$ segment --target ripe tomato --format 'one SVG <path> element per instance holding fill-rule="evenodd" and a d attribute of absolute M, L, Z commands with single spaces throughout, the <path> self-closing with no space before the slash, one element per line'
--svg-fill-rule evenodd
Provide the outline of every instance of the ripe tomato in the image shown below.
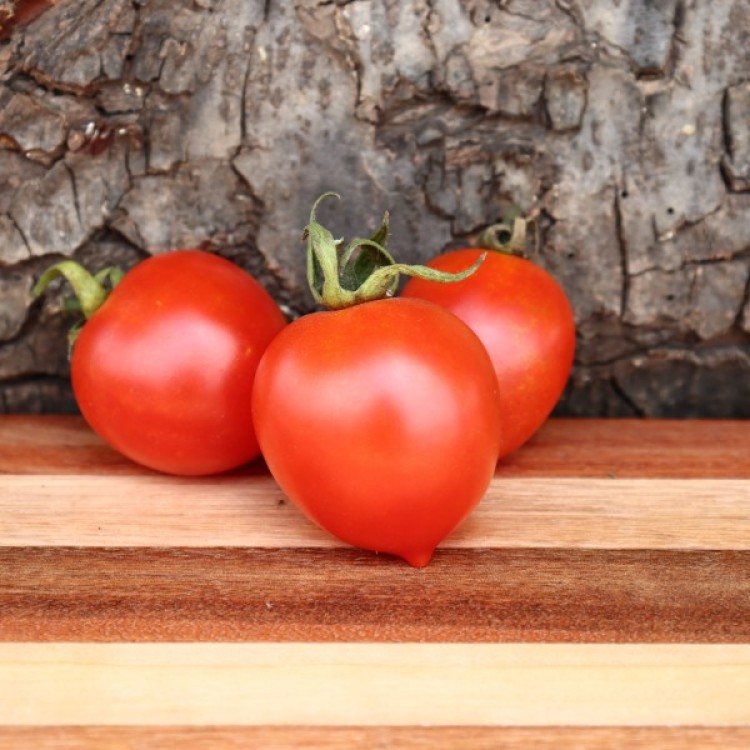
<path fill-rule="evenodd" d="M 482 341 L 490 355 L 498 380 L 503 427 L 499 458 L 506 456 L 526 442 L 545 421 L 559 399 L 569 376 L 575 350 L 575 324 L 570 304 L 563 290 L 553 277 L 537 265 L 525 259 L 500 252 L 489 252 L 480 268 L 467 279 L 457 284 L 434 284 L 415 278 L 407 281 L 402 297 L 426 299 L 445 307 L 469 325 Z M 428 263 L 428 267 L 445 271 L 457 271 L 474 262 L 482 251 L 473 247 L 445 253 Z"/>
<path fill-rule="evenodd" d="M 382 299 L 335 311 L 313 313 L 290 324 L 268 347 L 258 368 L 253 395 L 253 418 L 263 454 L 279 485 L 312 521 L 353 546 L 399 555 L 418 568 L 427 564 L 436 545 L 467 516 L 483 495 L 493 475 L 499 443 L 499 415 L 496 377 L 481 342 L 464 323 L 438 306 L 419 300 Z"/>
<path fill-rule="evenodd" d="M 251 421 L 251 396 L 256 368 L 267 345 L 287 322 L 275 302 L 254 278 L 227 260 L 205 252 L 184 250 L 151 257 L 131 269 L 81 329 L 72 350 L 71 375 L 75 398 L 87 422 L 104 440 L 132 460 L 157 470 L 180 475 L 203 475 L 229 470 L 257 456 L 259 449 Z"/>

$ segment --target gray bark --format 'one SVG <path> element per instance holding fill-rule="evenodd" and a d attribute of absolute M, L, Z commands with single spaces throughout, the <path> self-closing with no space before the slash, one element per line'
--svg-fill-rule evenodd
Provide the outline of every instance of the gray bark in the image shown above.
<path fill-rule="evenodd" d="M 72 410 L 59 295 L 35 304 L 29 298 L 33 278 L 55 258 L 72 257 L 99 267 L 114 261 L 128 267 L 150 254 L 176 247 L 199 246 L 224 254 L 257 275 L 293 314 L 313 309 L 306 290 L 300 232 L 315 196 L 334 188 L 344 199 L 321 213 L 343 235 L 374 229 L 384 208 L 392 210 L 394 251 L 402 260 L 421 261 L 448 247 L 467 242 L 513 207 L 537 217 L 529 243 L 536 259 L 561 281 L 573 301 L 579 334 L 577 362 L 559 413 L 587 415 L 750 416 L 750 25 L 746 0 L 510 0 L 506 2 L 431 0 L 252 2 L 248 0 L 62 0 L 0 42 L 0 411 Z"/>

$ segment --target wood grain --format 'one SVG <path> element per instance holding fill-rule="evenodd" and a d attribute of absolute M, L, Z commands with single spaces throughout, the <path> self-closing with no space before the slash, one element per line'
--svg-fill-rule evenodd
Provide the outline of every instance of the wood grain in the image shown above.
<path fill-rule="evenodd" d="M 454 644 L 225 644 L 46 644 L 0 643 L 0 724 L 13 725 L 292 725 L 337 726 L 358 725 L 535 726 L 564 725 L 605 726 L 740 725 L 750 723 L 750 645 Z"/>
<path fill-rule="evenodd" d="M 275 548 L 292 547 L 337 548 L 345 545 L 306 521 L 267 474 L 189 479 L 152 475 L 111 477 L 84 475 L 0 475 L 0 546 L 38 546 L 149 547 L 154 546 L 203 547 L 229 546 Z M 555 548 L 750 549 L 750 482 L 734 479 L 635 479 L 505 478 L 499 469 L 482 501 L 466 522 L 440 545 L 444 548 Z"/>
<path fill-rule="evenodd" d="M 750 741 L 750 633 L 750 423 L 551 420 L 529 445 L 500 465 L 486 497 L 468 521 L 440 547 L 429 567 L 416 571 L 398 559 L 350 549 L 309 524 L 283 496 L 259 461 L 220 477 L 188 480 L 148 472 L 112 452 L 76 417 L 1 417 L 0 422 L 0 747 L 50 748 L 366 747 L 746 748 Z"/>
<path fill-rule="evenodd" d="M 0 750 L 18 750 L 22 748 L 45 748 L 49 750 L 169 750 L 188 747 L 192 750 L 236 750 L 250 748 L 266 750 L 284 750 L 291 747 L 312 750 L 351 750 L 356 747 L 383 750 L 610 750 L 617 748 L 624 750 L 746 750 L 750 745 L 750 728 L 736 727 L 381 727 L 288 727 L 269 726 L 249 727 L 167 727 L 157 726 L 135 727 L 55 727 L 0 727 Z"/>
<path fill-rule="evenodd" d="M 592 642 L 674 642 L 733 643 L 750 642 L 750 552 L 699 552 L 546 550 L 442 551 L 426 569 L 414 570 L 398 560 L 350 550 L 130 549 L 28 549 L 0 549 L 0 641 L 191 641 Z"/>
<path fill-rule="evenodd" d="M 548 422 L 527 445 L 506 459 L 499 467 L 505 477 L 694 478 L 750 478 L 750 421 L 694 420 L 653 420 L 555 419 Z M 0 474 L 95 474 L 114 475 L 151 473 L 115 453 L 90 431 L 80 417 L 57 415 L 3 415 L 0 419 Z M 256 474 L 263 471 L 262 462 L 255 462 L 235 473 Z"/>

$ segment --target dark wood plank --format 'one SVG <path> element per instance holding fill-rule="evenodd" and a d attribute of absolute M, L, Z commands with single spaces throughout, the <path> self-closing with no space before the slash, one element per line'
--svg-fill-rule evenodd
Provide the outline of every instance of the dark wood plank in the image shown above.
<path fill-rule="evenodd" d="M 669 642 L 740 643 L 750 641 L 750 552 L 723 551 L 439 550 L 430 566 L 417 571 L 401 561 L 346 549 L 330 550 L 186 549 L 0 548 L 0 641 L 200 641 L 585 642 Z"/>
<path fill-rule="evenodd" d="M 750 421 L 693 420 L 587 419 L 550 419 L 527 445 L 510 456 L 497 468 L 513 476 L 692 478 L 750 478 Z"/>
<path fill-rule="evenodd" d="M 750 478 L 750 421 L 700 421 L 569 419 L 554 419 L 549 421 L 531 441 L 499 465 L 498 472 L 507 477 L 619 477 Z M 101 442 L 88 428 L 80 417 L 56 415 L 36 416 L 5 415 L 0 417 L 0 474 L 139 474 L 147 471 L 120 456 Z M 262 462 L 256 461 L 236 473 L 264 471 Z"/>
<path fill-rule="evenodd" d="M 515 727 L 221 727 L 155 727 L 76 727 L 0 728 L 0 750 L 31 748 L 42 750 L 102 750 L 175 750 L 236 750 L 247 748 L 278 750 L 289 747 L 328 750 L 351 750 L 355 748 L 371 748 L 417 750 L 424 748 L 454 750 L 538 750 L 543 747 L 558 750 L 610 750 L 615 747 L 630 750 L 746 750 L 750 745 L 750 727 L 543 727 L 537 728 Z"/>
<path fill-rule="evenodd" d="M 105 445 L 88 427 L 81 417 L 62 415 L 1 415 L 0 420 L 0 474 L 127 474 L 147 472 Z"/>

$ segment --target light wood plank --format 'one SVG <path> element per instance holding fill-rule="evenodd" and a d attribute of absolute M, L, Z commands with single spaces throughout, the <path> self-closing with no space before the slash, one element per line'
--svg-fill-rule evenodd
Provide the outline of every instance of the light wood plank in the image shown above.
<path fill-rule="evenodd" d="M 112 547 L 155 546 L 198 547 L 232 546 L 266 548 L 335 548 L 343 545 L 304 519 L 269 476 L 219 477 L 191 480 L 155 475 L 110 477 L 65 475 L 60 476 L 0 475 L 0 546 L 57 546 Z M 443 543 L 442 548 L 566 548 L 619 549 L 636 548 L 669 549 L 750 549 L 750 480 L 733 480 L 505 478 L 498 472 L 484 499 L 465 524 Z"/>
<path fill-rule="evenodd" d="M 0 644 L 0 724 L 15 725 L 347 725 L 631 726 L 692 725 L 732 726 L 750 723 L 750 646 L 683 645 L 379 644 L 46 644 Z"/>
<path fill-rule="evenodd" d="M 161 727 L 0 727 L 0 750 L 18 750 L 24 748 L 51 750 L 181 750 L 288 750 L 294 748 L 313 750 L 351 750 L 358 748 L 385 750 L 542 750 L 659 750 L 746 750 L 750 745 L 750 728 L 733 727 L 410 727 Z"/>

